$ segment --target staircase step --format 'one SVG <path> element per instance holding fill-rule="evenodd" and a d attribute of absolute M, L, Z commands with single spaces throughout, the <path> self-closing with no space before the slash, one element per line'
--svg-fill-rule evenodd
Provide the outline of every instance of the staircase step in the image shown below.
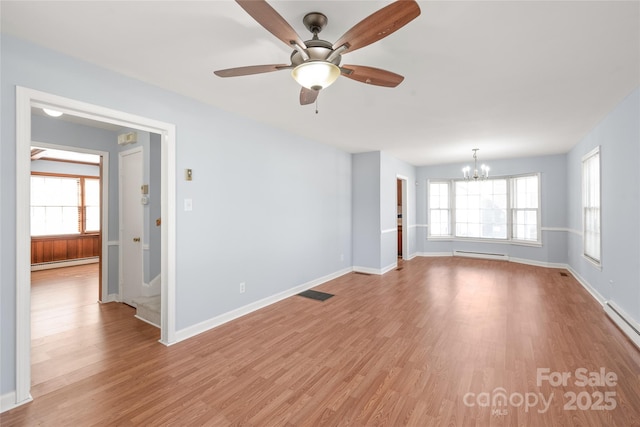
<path fill-rule="evenodd" d="M 135 298 L 131 301 L 136 305 L 136 317 L 157 327 L 160 327 L 161 319 L 161 295 Z"/>

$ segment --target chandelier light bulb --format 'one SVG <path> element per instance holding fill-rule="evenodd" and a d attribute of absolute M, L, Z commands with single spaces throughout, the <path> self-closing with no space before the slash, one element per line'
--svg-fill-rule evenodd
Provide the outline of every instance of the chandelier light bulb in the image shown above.
<path fill-rule="evenodd" d="M 484 164 L 481 165 L 480 170 L 481 172 L 479 173 L 477 165 L 477 152 L 479 149 L 472 149 L 473 153 L 474 164 L 473 171 L 473 175 L 470 175 L 471 167 L 467 166 L 463 168 L 463 176 L 465 180 L 483 180 L 488 178 L 489 174 L 490 168 Z"/>

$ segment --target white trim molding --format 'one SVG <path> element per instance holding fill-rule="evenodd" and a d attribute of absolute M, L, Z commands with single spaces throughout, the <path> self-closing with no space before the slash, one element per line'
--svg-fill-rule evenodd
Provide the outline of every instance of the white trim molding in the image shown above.
<path fill-rule="evenodd" d="M 564 269 L 568 268 L 567 264 L 561 263 L 551 263 L 543 261 L 533 260 L 514 257 L 509 257 L 509 261 L 521 264 L 536 266 L 548 268 Z"/>
<path fill-rule="evenodd" d="M 543 227 L 545 226 L 541 227 L 541 231 L 545 231 L 562 232 L 567 232 L 576 231 L 565 227 Z"/>
<path fill-rule="evenodd" d="M 30 217 L 28 213 L 30 204 L 30 188 L 31 107 L 49 107 L 75 116 L 155 133 L 161 135 L 162 224 L 162 259 L 161 264 L 163 304 L 161 312 L 162 324 L 160 342 L 167 345 L 175 341 L 176 223 L 176 129 L 175 125 L 28 88 L 16 86 L 16 226 L 15 230 L 16 246 L 16 287 L 15 360 L 16 388 L 12 398 L 17 406 L 30 401 L 31 375 L 31 347 L 30 238 Z M 108 256 L 108 252 L 103 246 L 103 257 Z"/>
<path fill-rule="evenodd" d="M 175 343 L 185 340 L 243 316 L 295 295 L 299 293 L 327 282 L 352 272 L 352 268 L 346 268 L 336 272 L 289 289 L 279 293 L 254 302 L 215 317 L 178 331 L 176 331 L 176 338 Z"/>
<path fill-rule="evenodd" d="M 18 402 L 16 396 L 16 391 L 10 392 L 0 396 L 0 413 L 10 410 L 27 403 L 31 402 L 33 399 L 29 393 L 28 399 Z"/>
<path fill-rule="evenodd" d="M 388 272 L 397 268 L 398 266 L 397 260 L 395 262 L 385 267 L 379 269 L 375 268 L 359 266 L 353 266 L 352 271 L 359 273 L 363 273 L 373 275 L 383 275 Z"/>
<path fill-rule="evenodd" d="M 120 299 L 119 294 L 108 294 L 106 299 L 101 300 L 103 301 L 98 301 L 99 303 L 104 304 L 112 302 L 121 302 Z"/>
<path fill-rule="evenodd" d="M 383 229 L 381 230 L 381 234 L 384 234 L 396 232 L 398 231 L 398 228 L 393 228 L 389 229 Z"/>

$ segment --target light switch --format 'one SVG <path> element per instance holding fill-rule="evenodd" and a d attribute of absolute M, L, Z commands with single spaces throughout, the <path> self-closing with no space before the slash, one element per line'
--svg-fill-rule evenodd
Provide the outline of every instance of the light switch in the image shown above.
<path fill-rule="evenodd" d="M 185 179 L 188 181 L 192 181 L 193 178 L 192 169 L 186 169 L 185 172 Z"/>
<path fill-rule="evenodd" d="M 192 199 L 184 199 L 184 210 L 187 211 L 192 211 L 193 206 L 192 205 Z"/>

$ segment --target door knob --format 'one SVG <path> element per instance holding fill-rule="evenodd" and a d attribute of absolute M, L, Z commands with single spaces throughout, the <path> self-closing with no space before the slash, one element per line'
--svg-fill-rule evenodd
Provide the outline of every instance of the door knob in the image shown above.
<path fill-rule="evenodd" d="M 133 237 L 133 242 L 140 242 L 140 237 L 135 237 L 134 239 Z"/>

